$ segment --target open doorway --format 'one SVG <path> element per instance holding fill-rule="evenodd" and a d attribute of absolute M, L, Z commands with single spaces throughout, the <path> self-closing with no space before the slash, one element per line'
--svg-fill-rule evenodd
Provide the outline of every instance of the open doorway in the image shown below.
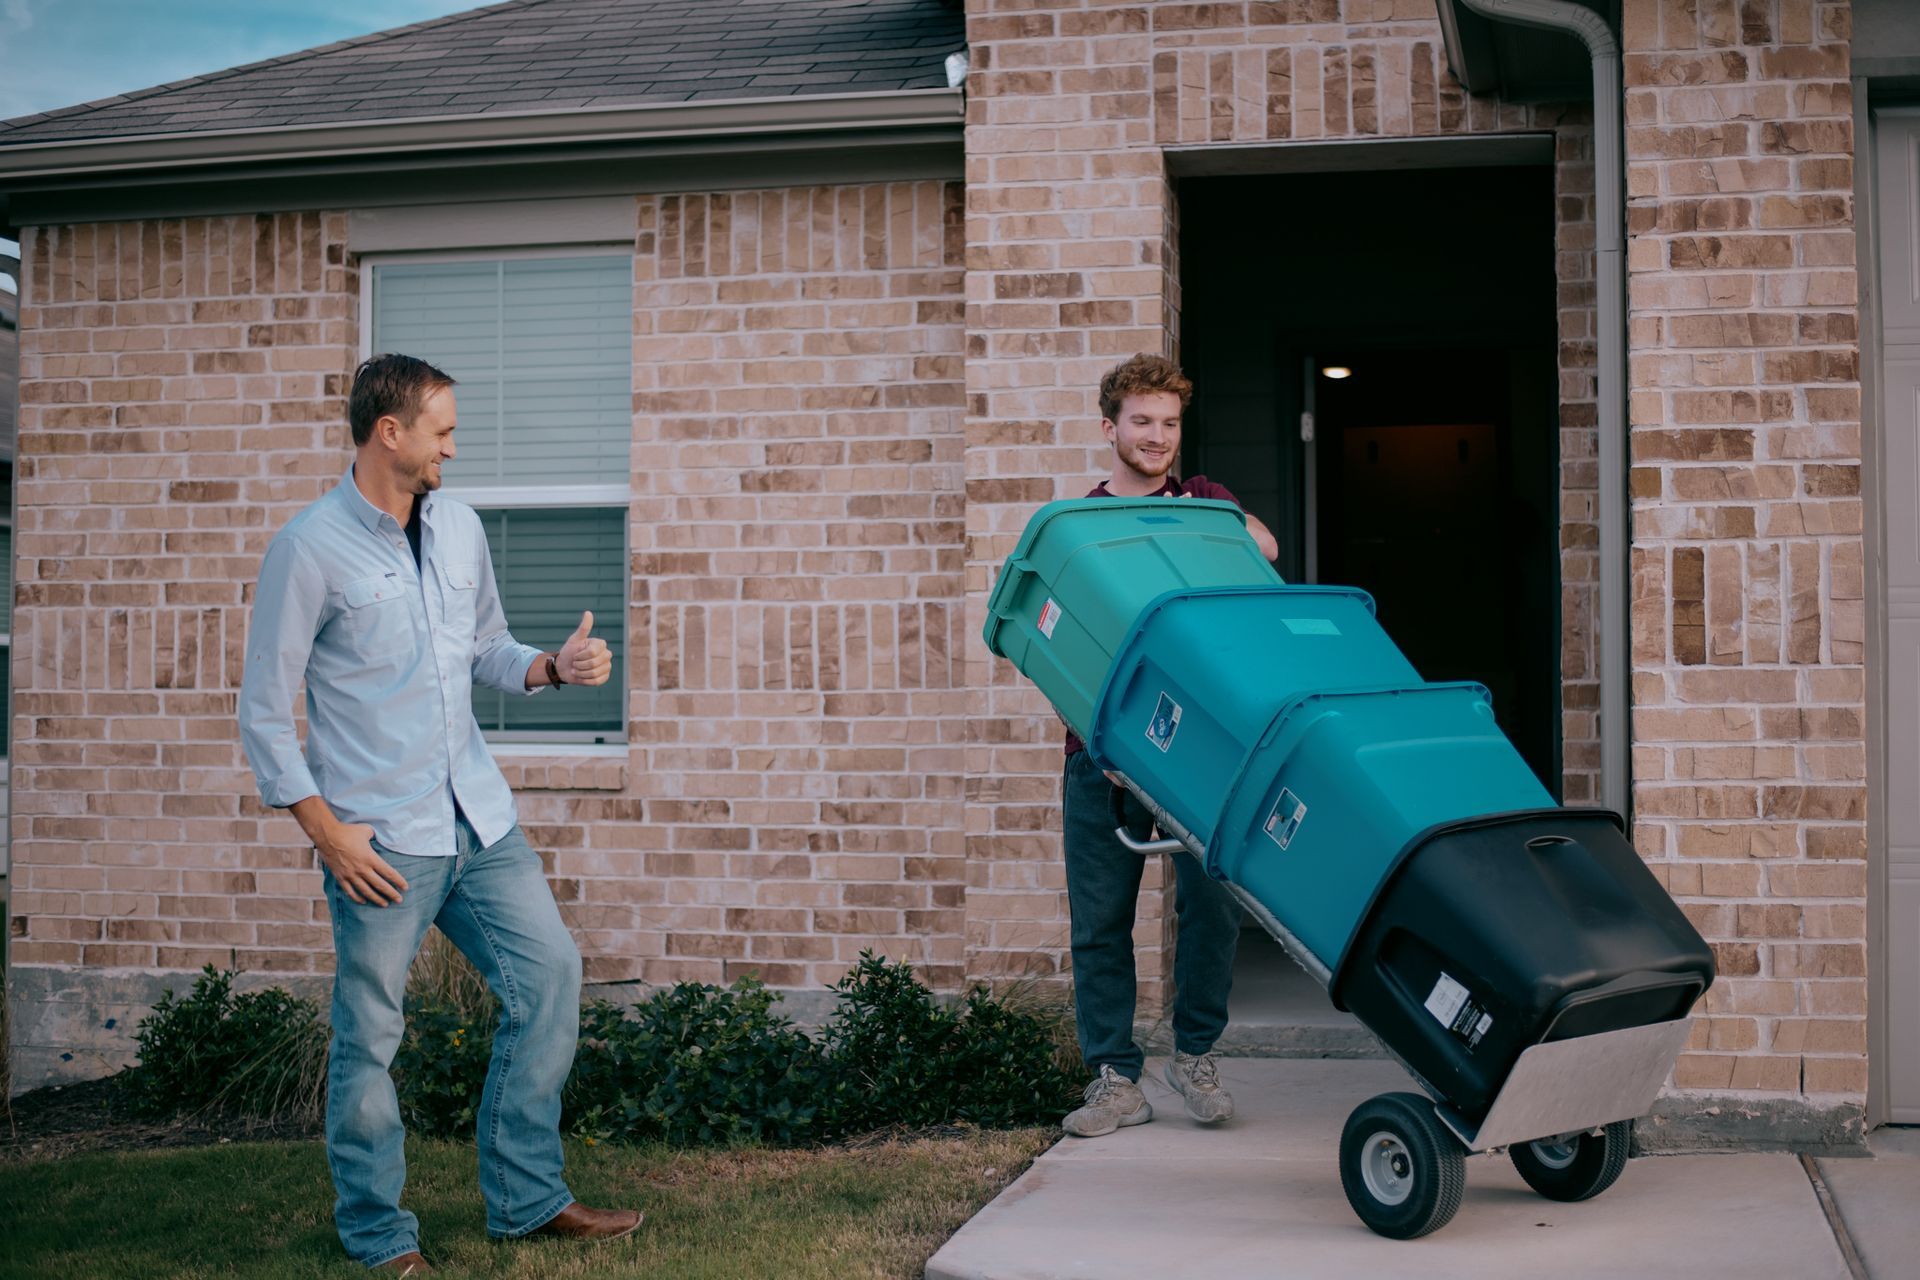
<path fill-rule="evenodd" d="M 1360 586 L 1374 595 L 1381 622 L 1426 680 L 1477 680 L 1489 688 L 1500 724 L 1552 795 L 1561 795 L 1559 349 L 1553 168 L 1538 165 L 1188 178 L 1180 182 L 1181 358 L 1197 389 L 1186 423 L 1183 474 L 1206 474 L 1230 487 L 1277 534 L 1283 578 Z M 1244 933 L 1234 1003 L 1235 1035 L 1276 1051 L 1314 1051 L 1314 1027 L 1335 1053 L 1352 1035 L 1329 1019 L 1326 999 L 1257 928 Z"/>

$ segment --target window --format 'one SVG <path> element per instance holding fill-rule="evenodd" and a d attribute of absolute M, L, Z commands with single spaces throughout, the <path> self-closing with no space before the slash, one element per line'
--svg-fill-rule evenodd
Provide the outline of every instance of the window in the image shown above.
<path fill-rule="evenodd" d="M 614 678 L 598 689 L 527 699 L 476 687 L 473 708 L 484 731 L 495 742 L 624 742 L 628 503 L 630 498 L 632 267 L 629 253 L 574 253 L 373 259 L 363 327 L 371 352 L 401 352 L 433 362 L 457 379 L 460 416 L 455 460 L 445 468 L 445 492 L 480 511 L 510 629 L 524 643 L 554 651 L 577 625 L 582 608 L 594 611 L 594 632 L 612 649 Z"/>

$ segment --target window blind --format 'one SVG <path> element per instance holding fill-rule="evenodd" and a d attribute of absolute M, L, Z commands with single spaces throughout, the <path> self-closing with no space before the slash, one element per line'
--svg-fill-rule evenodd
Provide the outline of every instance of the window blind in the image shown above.
<path fill-rule="evenodd" d="M 552 652 L 576 629 L 583 608 L 594 612 L 593 634 L 608 642 L 614 672 L 606 685 L 589 688 L 567 688 L 527 698 L 476 687 L 474 694 L 475 715 L 484 731 L 605 735 L 607 742 L 625 742 L 626 508 L 503 509 L 480 512 L 510 630 L 518 641 Z"/>
<path fill-rule="evenodd" d="M 626 254 L 463 262 L 399 262 L 374 265 L 371 350 L 409 354 L 434 363 L 458 380 L 457 458 L 445 468 L 449 493 L 463 486 L 528 486 L 601 483 L 628 476 L 632 415 L 631 384 L 633 304 L 631 259 Z"/>

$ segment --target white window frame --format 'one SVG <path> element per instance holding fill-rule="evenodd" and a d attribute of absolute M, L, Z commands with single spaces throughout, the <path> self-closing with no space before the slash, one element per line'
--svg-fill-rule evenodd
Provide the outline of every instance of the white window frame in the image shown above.
<path fill-rule="evenodd" d="M 369 252 L 358 256 L 360 275 L 358 362 L 372 357 L 376 269 L 384 265 L 442 262 L 494 263 L 499 261 L 625 255 L 631 263 L 635 251 L 631 240 L 532 247 L 414 251 Z M 626 482 L 536 487 L 489 485 L 443 488 L 442 492 L 480 511 L 503 509 L 626 508 L 629 513 L 623 527 L 623 566 L 631 564 L 632 448 L 629 425 Z M 613 730 L 483 730 L 483 735 L 496 758 L 570 756 L 627 758 L 630 718 L 624 696 L 617 742 L 595 742 Z M 624 637 L 627 633 L 625 610 L 631 607 L 631 574 L 623 569 L 623 615 L 619 621 Z M 631 692 L 621 671 L 623 695 Z"/>

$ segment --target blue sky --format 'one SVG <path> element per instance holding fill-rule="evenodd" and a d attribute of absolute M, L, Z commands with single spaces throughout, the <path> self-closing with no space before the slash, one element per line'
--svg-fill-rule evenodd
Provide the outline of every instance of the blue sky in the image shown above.
<path fill-rule="evenodd" d="M 474 7 L 488 0 L 0 0 L 0 120 L 57 108 L 285 54 L 351 36 L 402 25 Z M 0 240 L 7 252 L 17 252 L 11 242 Z"/>

